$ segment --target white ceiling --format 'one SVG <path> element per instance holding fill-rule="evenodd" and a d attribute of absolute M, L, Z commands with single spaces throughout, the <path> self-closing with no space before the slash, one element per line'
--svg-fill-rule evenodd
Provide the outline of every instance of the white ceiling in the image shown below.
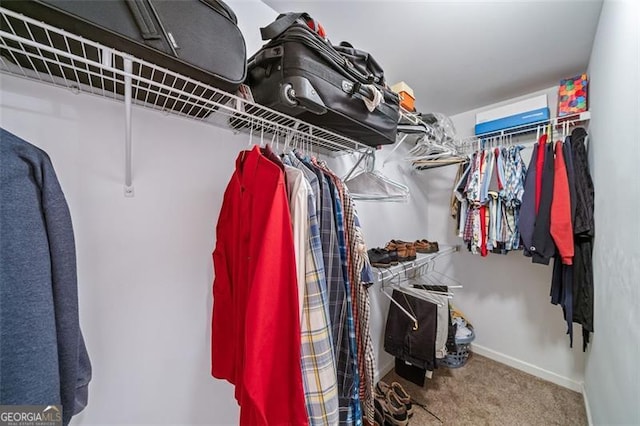
<path fill-rule="evenodd" d="M 451 115 L 556 85 L 560 79 L 586 71 L 603 0 L 560 0 L 534 1 L 530 0 L 488 1 L 388 1 L 362 0 L 338 1 L 318 0 L 312 1 L 262 0 L 278 12 L 305 11 L 323 24 L 330 40 L 335 44 L 346 39 L 356 47 L 370 52 L 383 67 L 389 84 L 404 80 L 415 90 L 417 109 L 426 112 L 441 112 Z"/>

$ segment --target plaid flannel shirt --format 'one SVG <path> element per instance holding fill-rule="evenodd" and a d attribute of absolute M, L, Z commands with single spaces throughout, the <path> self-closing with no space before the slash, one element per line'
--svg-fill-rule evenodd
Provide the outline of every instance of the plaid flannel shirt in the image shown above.
<path fill-rule="evenodd" d="M 312 164 L 294 155 L 290 155 L 291 162 L 296 167 L 300 168 L 308 178 L 314 189 L 317 183 L 320 195 L 320 206 L 316 206 L 319 213 L 319 219 L 323 261 L 328 295 L 328 308 L 331 327 L 336 364 L 340 424 L 353 425 L 353 412 L 351 402 L 351 395 L 355 380 L 354 373 L 351 367 L 352 352 L 349 337 L 347 319 L 347 302 L 338 239 L 333 192 L 324 173 Z"/>
<path fill-rule="evenodd" d="M 374 415 L 373 394 L 374 382 L 375 357 L 369 328 L 370 312 L 370 303 L 367 288 L 362 279 L 363 275 L 367 277 L 373 277 L 362 232 L 358 220 L 354 202 L 347 188 L 342 182 L 323 162 L 322 166 L 333 179 L 343 201 L 345 229 L 347 235 L 349 262 L 348 272 L 353 303 L 353 313 L 354 317 L 357 347 L 357 364 L 359 376 L 359 382 L 358 395 L 364 410 L 364 418 L 373 424 Z"/>
<path fill-rule="evenodd" d="M 303 379 L 305 383 L 305 394 L 310 425 L 337 425 L 339 420 L 337 376 L 336 363 L 329 317 L 328 300 L 319 227 L 315 212 L 316 208 L 314 195 L 310 193 L 308 197 L 309 215 L 309 240 L 306 248 L 305 271 L 306 286 L 305 299 L 303 307 L 305 314 L 301 328 L 302 334 L 302 359 Z"/>
<path fill-rule="evenodd" d="M 294 235 L 296 229 L 303 230 L 301 243 L 302 257 L 302 277 L 298 276 L 302 283 L 301 318 L 301 367 L 306 408 L 310 426 L 336 425 L 339 419 L 336 364 L 329 319 L 326 285 L 319 228 L 316 213 L 315 196 L 313 189 L 301 170 L 292 166 L 290 158 L 286 157 L 282 160 L 285 165 L 285 169 L 291 214 L 294 219 Z"/>
<path fill-rule="evenodd" d="M 347 327 L 351 352 L 350 368 L 353 371 L 354 381 L 352 389 L 350 389 L 353 424 L 360 426 L 362 425 L 362 412 L 359 399 L 359 385 L 360 379 L 358 370 L 357 351 L 357 343 L 355 327 L 355 320 L 353 306 L 354 302 L 352 290 L 349 277 L 346 235 L 344 225 L 343 206 L 337 189 L 330 179 L 326 179 L 329 185 L 333 190 L 335 207 L 337 231 L 340 255 L 342 266 L 347 304 Z"/>

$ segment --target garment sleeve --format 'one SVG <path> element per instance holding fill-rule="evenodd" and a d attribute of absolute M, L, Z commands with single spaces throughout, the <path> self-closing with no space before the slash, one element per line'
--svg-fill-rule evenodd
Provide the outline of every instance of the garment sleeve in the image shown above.
<path fill-rule="evenodd" d="M 563 155 L 562 143 L 558 142 L 555 149 L 555 153 L 553 198 L 551 208 L 551 216 L 550 231 L 560 255 L 563 264 L 571 265 L 574 254 L 573 234 L 573 230 L 571 218 L 571 205 L 567 172 Z"/>
<path fill-rule="evenodd" d="M 91 378 L 91 365 L 80 329 L 79 318 L 75 243 L 70 212 L 53 167 L 47 156 L 42 162 L 43 194 L 43 208 L 49 246 L 51 262 L 52 285 L 58 352 L 58 358 L 60 377 L 60 392 L 63 411 L 63 424 L 68 424 L 72 416 L 80 411 L 86 406 L 88 394 L 88 385 Z"/>
<path fill-rule="evenodd" d="M 233 178 L 225 192 L 216 230 L 216 243 L 213 254 L 214 275 L 213 290 L 213 303 L 211 349 L 212 376 L 227 380 L 231 383 L 236 384 L 235 369 L 235 364 L 237 356 L 237 322 L 232 287 L 232 265 L 230 264 L 233 239 L 228 238 L 232 232 L 233 204 Z"/>

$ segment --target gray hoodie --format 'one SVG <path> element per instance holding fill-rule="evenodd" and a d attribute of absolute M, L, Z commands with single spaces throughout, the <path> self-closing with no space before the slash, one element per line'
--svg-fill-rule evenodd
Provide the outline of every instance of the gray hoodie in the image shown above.
<path fill-rule="evenodd" d="M 70 213 L 50 159 L 45 152 L 8 132 L 0 128 L 0 405 L 44 405 L 63 404 L 63 424 L 68 424 L 71 418 L 86 406 L 88 386 L 91 376 L 91 366 L 79 326 L 75 246 Z"/>

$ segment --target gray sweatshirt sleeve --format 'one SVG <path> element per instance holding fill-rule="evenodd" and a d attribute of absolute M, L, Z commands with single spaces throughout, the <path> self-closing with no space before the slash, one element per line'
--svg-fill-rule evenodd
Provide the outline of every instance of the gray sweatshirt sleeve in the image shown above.
<path fill-rule="evenodd" d="M 48 155 L 42 162 L 43 192 L 42 202 L 51 258 L 52 285 L 58 349 L 58 357 L 60 377 L 60 393 L 63 410 L 63 423 L 68 424 L 72 416 L 81 411 L 87 404 L 88 384 L 91 378 L 91 366 L 79 325 L 76 259 L 74 235 L 69 209 Z"/>

